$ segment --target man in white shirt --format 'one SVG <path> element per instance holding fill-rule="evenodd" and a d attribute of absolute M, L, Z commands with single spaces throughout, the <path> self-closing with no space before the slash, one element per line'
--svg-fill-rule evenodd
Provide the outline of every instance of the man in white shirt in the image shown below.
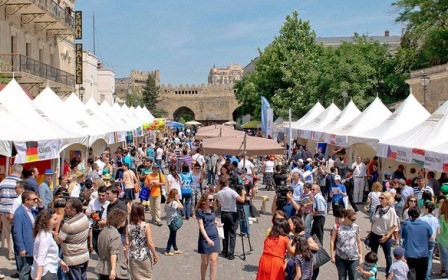
<path fill-rule="evenodd" d="M 291 182 L 291 186 L 293 190 L 293 200 L 297 203 L 299 203 L 301 201 L 303 194 L 304 190 L 303 189 L 303 184 L 300 180 L 300 175 L 298 172 L 294 172 L 292 175 Z"/>
<path fill-rule="evenodd" d="M 238 165 L 238 169 L 240 169 L 244 170 L 245 167 L 246 170 L 246 178 L 252 182 L 253 182 L 254 170 L 255 166 L 254 165 L 249 159 L 246 155 L 246 159 L 241 160 Z M 244 168 L 243 166 L 243 161 L 244 162 Z"/>
<path fill-rule="evenodd" d="M 162 144 L 159 144 L 157 147 L 156 152 L 156 156 L 155 161 L 157 165 L 157 167 L 158 165 L 163 173 L 162 159 L 163 155 L 163 153 Z"/>
<path fill-rule="evenodd" d="M 106 209 L 110 202 L 106 198 L 106 188 L 107 187 L 103 186 L 98 189 L 98 197 L 90 201 L 88 205 L 85 213 L 89 220 L 89 224 L 92 229 L 92 233 L 91 238 L 92 241 L 89 247 L 92 247 L 97 253 L 97 240 L 100 232 L 106 225 L 107 213 Z"/>
<path fill-rule="evenodd" d="M 353 199 L 354 203 L 362 203 L 365 181 L 366 171 L 366 167 L 362 160 L 361 156 L 358 156 L 356 162 L 352 164 L 354 183 L 354 188 Z"/>
<path fill-rule="evenodd" d="M 198 147 L 195 151 L 197 152 L 193 155 L 192 156 L 192 160 L 195 161 L 202 167 L 205 162 L 205 158 L 204 157 L 201 153 L 201 149 L 199 148 Z"/>
<path fill-rule="evenodd" d="M 104 162 L 104 158 L 105 160 L 106 156 L 105 154 L 101 154 L 100 158 L 96 161 L 95 162 L 98 166 L 98 174 L 101 175 L 102 175 L 103 170 L 106 164 Z"/>

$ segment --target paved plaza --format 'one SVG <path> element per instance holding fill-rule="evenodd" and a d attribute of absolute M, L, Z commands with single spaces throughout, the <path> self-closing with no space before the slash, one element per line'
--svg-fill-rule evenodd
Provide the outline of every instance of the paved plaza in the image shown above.
<path fill-rule="evenodd" d="M 184 254 L 172 256 L 165 256 L 164 253 L 169 231 L 165 222 L 162 227 L 152 226 L 152 234 L 157 251 L 159 255 L 159 262 L 154 268 L 154 274 L 153 279 L 200 279 L 200 256 L 197 252 L 198 226 L 196 220 L 191 219 L 188 221 L 184 221 L 183 227 L 179 230 L 177 239 L 178 247 Z M 248 253 L 248 240 L 244 239 L 246 251 L 247 252 L 245 261 L 238 257 L 234 260 L 230 261 L 222 257 L 218 257 L 218 279 L 255 279 L 259 260 L 263 250 L 263 241 L 265 237 L 266 231 L 271 225 L 271 214 L 267 213 L 258 218 L 259 222 L 251 225 L 251 242 L 254 250 Z M 4 257 L 8 255 L 5 249 L 1 249 L 0 266 L 0 273 L 7 275 L 6 279 L 12 279 L 8 276 L 15 272 L 15 265 L 13 261 L 9 261 Z M 330 262 L 321 268 L 320 272 L 319 279 L 335 279 L 337 273 L 335 265 Z M 358 211 L 358 218 L 356 222 L 362 229 L 362 237 L 365 237 L 367 231 L 370 227 L 367 215 Z M 324 242 L 325 248 L 329 251 L 330 230 L 335 221 L 330 213 L 326 220 Z M 377 279 L 385 279 L 385 263 L 384 256 L 380 247 L 379 254 L 379 271 Z M 88 279 L 97 279 L 94 269 L 96 265 L 97 254 L 92 254 L 89 264 L 88 275 Z M 266 207 L 269 212 L 270 208 L 275 192 L 260 190 L 258 195 L 264 195 L 270 197 Z M 235 253 L 236 255 L 242 255 L 242 243 L 241 238 L 237 238 L 237 243 Z M 439 265 L 436 259 L 434 266 L 434 271 L 439 271 Z M 261 205 L 260 201 L 253 202 L 259 210 Z M 363 255 L 367 252 L 364 247 Z M 435 277 L 432 279 L 441 279 Z"/>

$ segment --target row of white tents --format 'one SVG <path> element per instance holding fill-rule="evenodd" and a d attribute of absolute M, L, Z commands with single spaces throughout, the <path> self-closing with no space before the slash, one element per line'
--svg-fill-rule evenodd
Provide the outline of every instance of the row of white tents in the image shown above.
<path fill-rule="evenodd" d="M 393 163 L 398 162 L 442 172 L 448 172 L 448 100 L 431 115 L 416 99 L 411 93 L 393 113 L 386 107 L 378 97 L 362 112 L 356 106 L 352 100 L 341 112 L 334 103 L 325 109 L 318 101 L 301 119 L 285 127 L 287 134 L 291 128 L 292 138 L 306 139 L 308 149 L 313 149 L 318 141 L 340 147 L 348 148 L 350 157 L 360 155 L 364 157 L 371 157 L 376 155 Z"/>
<path fill-rule="evenodd" d="M 45 159 L 58 158 L 60 153 L 69 147 L 77 149 L 82 147 L 95 149 L 100 152 L 108 145 L 125 141 L 127 135 L 143 136 L 142 124 L 154 121 L 154 117 L 147 109 L 142 107 L 130 108 L 125 105 L 121 106 L 116 103 L 111 106 L 105 101 L 98 105 L 96 101 L 90 98 L 85 105 L 73 92 L 65 101 L 61 99 L 51 88 L 47 87 L 32 101 L 19 84 L 14 79 L 0 91 L 0 155 L 11 157 L 14 145 L 17 151 L 16 164 Z"/>

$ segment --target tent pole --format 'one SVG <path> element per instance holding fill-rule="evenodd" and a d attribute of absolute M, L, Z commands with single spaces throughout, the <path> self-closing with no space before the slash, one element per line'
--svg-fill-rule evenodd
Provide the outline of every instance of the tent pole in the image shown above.
<path fill-rule="evenodd" d="M 246 171 L 245 175 L 247 172 L 247 170 L 244 170 L 245 169 L 246 153 L 246 135 L 248 134 L 244 133 L 243 144 L 243 170 L 245 173 Z"/>
<path fill-rule="evenodd" d="M 6 164 L 5 173 L 5 177 L 9 175 L 10 174 L 9 169 L 10 171 L 10 157 L 6 157 Z"/>

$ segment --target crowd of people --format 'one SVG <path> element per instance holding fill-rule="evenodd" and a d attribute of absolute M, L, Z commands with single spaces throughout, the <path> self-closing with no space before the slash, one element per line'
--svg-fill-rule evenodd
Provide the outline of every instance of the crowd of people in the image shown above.
<path fill-rule="evenodd" d="M 204 280 L 209 269 L 210 279 L 216 279 L 218 255 L 233 261 L 238 227 L 243 238 L 251 238 L 250 224 L 256 214 L 252 202 L 260 186 L 276 191 L 271 207 L 272 227 L 268 230 L 258 268 L 257 279 L 317 279 L 319 274 L 319 251 L 323 250 L 329 252 L 328 260 L 335 264 L 340 279 L 375 279 L 377 273 L 378 249 L 382 247 L 386 263 L 386 278 L 391 279 L 430 279 L 432 273 L 432 258 L 436 251 L 442 262 L 442 276 L 448 261 L 448 203 L 445 198 L 448 192 L 446 175 L 437 180 L 432 172 L 418 174 L 414 168 L 407 171 L 401 166 L 391 174 L 382 174 L 378 158 L 364 160 L 359 156 L 350 164 L 344 149 L 331 151 L 326 157 L 320 147 L 314 155 L 302 146 L 296 147 L 288 160 L 286 156 L 244 157 L 205 154 L 200 142 L 186 132 L 176 134 L 147 144 L 143 142 L 137 146 L 120 147 L 112 153 L 108 147 L 97 157 L 91 150 L 85 165 L 77 156 L 64 165 L 56 183 L 55 172 L 50 169 L 45 170 L 42 183 L 38 184 L 39 171 L 35 166 L 24 171 L 22 165 L 14 164 L 10 173 L 0 184 L 0 212 L 2 235 L 2 246 L 8 249 L 8 259 L 15 260 L 17 272 L 11 277 L 22 279 L 87 279 L 87 268 L 91 253 L 99 255 L 95 271 L 100 279 L 151 279 L 153 266 L 157 264 L 159 257 L 152 240 L 151 225 L 162 227 L 162 202 L 169 233 L 164 256 L 173 257 L 183 253 L 177 242 L 177 233 L 184 223 L 192 218 L 198 223 L 198 252 L 201 256 L 200 276 Z M 329 212 L 334 218 L 329 248 L 324 248 L 324 226 Z M 368 213 L 371 223 L 371 228 L 362 229 L 356 224 L 357 212 L 362 209 Z M 363 252 L 362 239 L 370 251 Z M 361 236 L 368 230 L 368 236 Z"/>

